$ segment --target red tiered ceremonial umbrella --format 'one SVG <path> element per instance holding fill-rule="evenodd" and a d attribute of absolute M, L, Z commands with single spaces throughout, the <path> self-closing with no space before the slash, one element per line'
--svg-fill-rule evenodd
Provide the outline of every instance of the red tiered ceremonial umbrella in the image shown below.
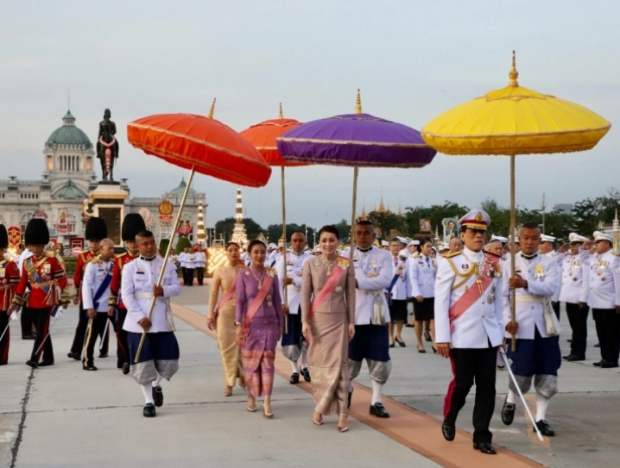
<path fill-rule="evenodd" d="M 174 238 L 193 178 L 196 172 L 244 186 L 259 187 L 266 185 L 271 174 L 271 168 L 250 142 L 226 125 L 212 118 L 213 106 L 208 116 L 185 114 L 161 114 L 145 117 L 129 123 L 127 127 L 127 135 L 130 144 L 150 155 L 156 156 L 170 163 L 183 168 L 190 169 L 187 185 L 182 198 L 157 284 L 160 286 L 173 243 Z M 135 359 L 137 363 L 146 335 L 144 331 Z M 150 320 L 155 302 L 154 297 L 149 313 Z"/>
<path fill-rule="evenodd" d="M 261 154 L 269 166 L 281 166 L 282 213 L 282 235 L 284 242 L 285 256 L 286 254 L 286 240 L 287 239 L 286 228 L 285 167 L 303 166 L 306 163 L 300 162 L 286 161 L 280 154 L 276 145 L 276 139 L 285 133 L 302 124 L 294 119 L 285 119 L 283 115 L 282 105 L 280 103 L 279 115 L 278 119 L 267 120 L 252 126 L 247 129 L 240 132 L 240 134 L 250 141 Z M 287 289 L 285 286 L 284 291 L 284 303 L 288 305 L 287 294 Z M 284 268 L 283 281 L 287 276 L 286 268 Z M 285 328 L 288 329 L 288 320 L 286 320 Z"/>

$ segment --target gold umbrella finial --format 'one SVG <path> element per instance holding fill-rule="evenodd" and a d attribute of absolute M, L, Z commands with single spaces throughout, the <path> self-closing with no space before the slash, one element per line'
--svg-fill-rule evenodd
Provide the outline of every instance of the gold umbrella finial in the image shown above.
<path fill-rule="evenodd" d="M 508 77 L 510 78 L 509 85 L 511 87 L 518 87 L 519 85 L 517 79 L 519 75 L 519 74 L 516 69 L 516 55 L 514 50 L 513 49 L 512 62 L 512 67 Z"/>
<path fill-rule="evenodd" d="M 216 102 L 216 98 L 214 98 L 211 106 L 209 111 L 207 115 L 207 118 L 213 119 L 215 107 Z"/>
<path fill-rule="evenodd" d="M 282 104 L 283 103 L 279 103 L 279 119 L 284 119 Z"/>
<path fill-rule="evenodd" d="M 361 97 L 360 89 L 358 87 L 357 92 L 357 94 L 355 108 L 355 114 L 362 114 L 362 110 Z"/>

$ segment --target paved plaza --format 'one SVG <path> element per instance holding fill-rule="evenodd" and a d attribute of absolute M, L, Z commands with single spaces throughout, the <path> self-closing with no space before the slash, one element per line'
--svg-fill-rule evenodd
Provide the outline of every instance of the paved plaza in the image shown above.
<path fill-rule="evenodd" d="M 66 358 L 77 318 L 77 307 L 71 307 L 53 328 L 56 365 L 34 371 L 24 365 L 33 342 L 19 340 L 19 322 L 13 322 L 10 364 L 0 369 L 0 467 L 105 467 L 121 465 L 127 467 L 237 467 L 241 465 L 278 468 L 304 466 L 339 467 L 453 467 L 492 466 L 617 467 L 620 394 L 620 373 L 618 369 L 600 370 L 590 365 L 598 355 L 591 323 L 587 362 L 564 364 L 560 371 L 560 393 L 553 398 L 547 415 L 558 436 L 538 443 L 520 406 L 512 427 L 503 427 L 499 415 L 508 377 L 506 371 L 499 373 L 496 414 L 492 422 L 495 444 L 502 448 L 497 457 L 483 456 L 472 450 L 469 435 L 460 430 L 454 443 L 444 442 L 440 430 L 443 399 L 450 375 L 448 362 L 433 354 L 428 343 L 426 355 L 417 353 L 412 329 L 405 329 L 404 338 L 408 347 L 392 349 L 393 370 L 385 392 L 392 398 L 385 403 L 393 418 L 386 420 L 371 419 L 367 413 L 369 397 L 361 386 L 356 387 L 349 434 L 336 433 L 336 417 L 326 417 L 326 424 L 320 428 L 311 424 L 313 405 L 308 385 L 292 386 L 288 383 L 289 366 L 280 353 L 276 359 L 278 375 L 274 387 L 274 420 L 265 420 L 260 413 L 246 413 L 244 395 L 237 387 L 232 398 L 223 397 L 223 380 L 216 341 L 203 330 L 208 288 L 194 286 L 176 298 L 177 334 L 181 349 L 180 371 L 171 382 L 164 382 L 165 403 L 154 420 L 142 417 L 143 396 L 132 378 L 115 369 L 115 357 L 94 360 L 99 372 L 83 372 L 80 363 Z M 457 420 L 462 431 L 471 431 L 472 397 Z M 368 387 L 371 381 L 362 373 L 359 383 Z M 561 346 L 567 351 L 567 323 Z"/>

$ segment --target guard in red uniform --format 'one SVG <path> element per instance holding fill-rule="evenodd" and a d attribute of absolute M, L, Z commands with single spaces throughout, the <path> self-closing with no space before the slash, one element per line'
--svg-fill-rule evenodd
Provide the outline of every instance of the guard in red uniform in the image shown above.
<path fill-rule="evenodd" d="M 102 218 L 93 217 L 88 220 L 85 230 L 85 237 L 89 243 L 89 249 L 84 251 L 79 254 L 75 269 L 74 278 L 74 286 L 75 290 L 73 300 L 74 305 L 79 305 L 79 317 L 71 349 L 67 356 L 76 360 L 81 360 L 84 343 L 89 320 L 81 300 L 81 287 L 84 273 L 87 266 L 91 260 L 99 254 L 100 241 L 107 237 L 107 228 L 105 222 Z M 106 332 L 103 346 L 99 358 L 107 357 L 108 351 L 108 335 Z"/>
<path fill-rule="evenodd" d="M 137 244 L 135 240 L 136 233 L 146 230 L 145 222 L 139 213 L 128 213 L 123 220 L 121 237 L 125 244 L 126 252 L 118 255 L 115 261 L 110 289 L 109 304 L 109 313 L 114 314 L 117 318 L 115 325 L 116 329 L 117 343 L 117 366 L 125 375 L 129 373 L 130 369 L 129 348 L 128 350 L 127 333 L 123 328 L 127 312 L 127 310 L 120 296 L 122 272 L 125 265 L 131 262 L 138 254 Z"/>
<path fill-rule="evenodd" d="M 18 268 L 15 262 L 4 259 L 4 254 L 8 246 L 8 236 L 7 231 L 4 225 L 0 225 L 0 365 L 6 365 L 8 362 L 8 357 L 10 341 L 10 329 L 9 325 L 10 315 L 9 311 L 15 290 L 19 282 L 20 277 Z"/>
<path fill-rule="evenodd" d="M 68 296 L 64 294 L 67 284 L 67 280 L 64 268 L 54 255 L 47 256 L 44 249 L 49 242 L 49 233 L 45 219 L 31 219 L 28 223 L 25 233 L 25 243 L 31 246 L 32 256 L 23 262 L 20 279 L 9 313 L 17 312 L 20 307 L 27 306 L 33 311 L 37 333 L 30 360 L 25 363 L 34 369 L 40 366 L 49 366 L 54 364 L 52 341 L 49 331 L 50 321 L 53 308 L 60 303 L 66 308 L 69 302 Z M 25 294 L 28 285 L 30 289 L 30 294 L 26 299 Z M 39 363 L 42 353 L 44 359 Z"/>

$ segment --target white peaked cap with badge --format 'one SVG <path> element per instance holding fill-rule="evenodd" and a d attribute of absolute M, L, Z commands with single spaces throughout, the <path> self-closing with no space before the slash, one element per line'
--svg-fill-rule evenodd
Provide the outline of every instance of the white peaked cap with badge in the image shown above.
<path fill-rule="evenodd" d="M 268 249 L 276 249 L 277 247 L 274 243 L 270 243 L 268 246 Z"/>
<path fill-rule="evenodd" d="M 420 245 L 420 241 L 418 240 L 411 240 L 413 241 L 409 242 L 407 246 L 409 247 L 410 246 L 418 246 Z"/>
<path fill-rule="evenodd" d="M 542 243 L 547 242 L 549 242 L 554 243 L 556 240 L 556 238 L 552 236 L 544 234 L 543 235 L 542 233 L 540 238 Z"/>
<path fill-rule="evenodd" d="M 489 214 L 482 210 L 477 209 L 471 211 L 461 218 L 458 221 L 459 226 L 477 230 L 482 230 L 486 231 L 491 222 Z"/>
<path fill-rule="evenodd" d="M 388 246 L 391 244 L 388 241 L 384 240 L 381 241 L 381 246 Z"/>
<path fill-rule="evenodd" d="M 611 243 L 613 243 L 613 237 L 610 235 L 600 231 L 596 231 L 593 233 L 594 241 L 595 243 L 599 241 L 607 241 Z"/>
<path fill-rule="evenodd" d="M 507 238 L 500 236 L 492 235 L 490 241 L 490 242 L 497 241 L 498 241 L 503 244 L 507 244 L 508 240 Z"/>
<path fill-rule="evenodd" d="M 397 239 L 402 243 L 406 245 L 408 244 L 408 240 L 406 238 L 398 236 Z"/>
<path fill-rule="evenodd" d="M 569 236 L 569 243 L 583 243 L 587 242 L 587 238 L 576 233 L 570 233 Z"/>

